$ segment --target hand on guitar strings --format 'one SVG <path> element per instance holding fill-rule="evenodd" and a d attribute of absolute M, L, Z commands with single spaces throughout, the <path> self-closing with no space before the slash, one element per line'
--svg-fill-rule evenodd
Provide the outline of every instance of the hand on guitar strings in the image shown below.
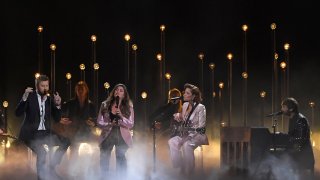
<path fill-rule="evenodd" d="M 92 126 L 90 127 L 94 127 L 96 125 L 92 118 L 90 118 L 86 120 L 87 125 Z"/>
<path fill-rule="evenodd" d="M 182 115 L 181 113 L 175 113 L 174 115 L 173 113 L 174 119 L 175 120 L 178 122 L 179 122 L 183 120 Z"/>

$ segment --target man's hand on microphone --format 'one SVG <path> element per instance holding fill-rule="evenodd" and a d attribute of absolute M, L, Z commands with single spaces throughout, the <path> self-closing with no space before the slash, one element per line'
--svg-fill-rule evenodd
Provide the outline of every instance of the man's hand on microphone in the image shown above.
<path fill-rule="evenodd" d="M 25 90 L 25 91 L 22 98 L 23 101 L 26 101 L 29 95 L 33 90 L 33 88 L 31 87 L 27 87 Z"/>
<path fill-rule="evenodd" d="M 54 93 L 54 104 L 59 107 L 61 106 L 61 97 L 60 97 L 58 92 L 57 91 L 55 95 Z"/>

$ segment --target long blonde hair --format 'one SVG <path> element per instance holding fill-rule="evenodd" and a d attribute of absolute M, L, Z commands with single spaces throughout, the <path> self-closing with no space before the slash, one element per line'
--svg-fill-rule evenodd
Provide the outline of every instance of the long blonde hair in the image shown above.
<path fill-rule="evenodd" d="M 75 100 L 76 98 L 79 102 L 81 107 L 82 107 L 89 102 L 89 89 L 86 83 L 87 82 L 81 81 L 80 81 L 76 84 L 75 89 Z M 84 90 L 85 94 L 84 96 L 86 97 L 78 97 L 77 93 L 81 87 L 82 89 L 83 87 L 83 92 Z M 83 100 L 85 101 L 80 101 Z M 85 99 L 82 99 L 83 98 Z"/>

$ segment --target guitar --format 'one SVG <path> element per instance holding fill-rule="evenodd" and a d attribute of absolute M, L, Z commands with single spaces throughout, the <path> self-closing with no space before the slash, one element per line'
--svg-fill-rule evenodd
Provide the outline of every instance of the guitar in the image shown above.
<path fill-rule="evenodd" d="M 52 130 L 59 135 L 66 138 L 70 139 L 74 139 L 79 131 L 82 131 L 84 127 L 88 127 L 90 129 L 90 133 L 93 134 L 96 129 L 94 126 L 94 124 L 93 120 L 89 118 L 86 121 L 70 120 L 71 123 L 66 125 L 59 122 L 57 122 L 52 125 Z"/>
<path fill-rule="evenodd" d="M 177 136 L 184 137 L 188 136 L 189 131 L 193 131 L 197 132 L 201 134 L 205 134 L 206 129 L 205 127 L 199 128 L 193 128 L 188 125 L 188 123 L 184 122 L 173 122 L 171 126 L 172 126 L 171 129 L 171 137 Z"/>
<path fill-rule="evenodd" d="M 171 131 L 171 137 L 177 136 L 184 137 L 188 136 L 188 132 L 191 131 L 195 131 L 200 133 L 203 134 L 205 133 L 205 127 L 199 128 L 194 128 L 190 127 L 190 118 L 194 110 L 195 110 L 199 103 L 195 103 L 197 104 L 193 105 L 191 111 L 190 111 L 188 116 L 186 120 L 181 122 L 173 121 Z"/>

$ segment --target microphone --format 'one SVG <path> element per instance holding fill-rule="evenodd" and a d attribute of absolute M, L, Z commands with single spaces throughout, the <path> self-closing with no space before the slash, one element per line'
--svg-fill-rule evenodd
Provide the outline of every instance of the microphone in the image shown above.
<path fill-rule="evenodd" d="M 44 93 L 42 94 L 49 96 L 51 95 L 49 94 L 52 94 L 50 90 L 44 90 Z"/>
<path fill-rule="evenodd" d="M 283 112 L 281 111 L 280 111 L 266 115 L 266 117 L 270 117 L 277 116 L 283 114 Z"/>
<path fill-rule="evenodd" d="M 118 108 L 119 104 L 119 96 L 116 96 L 115 101 L 116 99 L 116 106 L 114 107 Z"/>
<path fill-rule="evenodd" d="M 183 99 L 183 96 L 180 96 L 176 97 L 170 98 L 170 101 L 173 101 Z"/>
<path fill-rule="evenodd" d="M 51 91 L 46 89 L 43 91 L 43 93 L 38 90 L 37 89 L 37 93 L 43 98 L 46 94 L 46 96 L 50 96 L 51 95 Z"/>

